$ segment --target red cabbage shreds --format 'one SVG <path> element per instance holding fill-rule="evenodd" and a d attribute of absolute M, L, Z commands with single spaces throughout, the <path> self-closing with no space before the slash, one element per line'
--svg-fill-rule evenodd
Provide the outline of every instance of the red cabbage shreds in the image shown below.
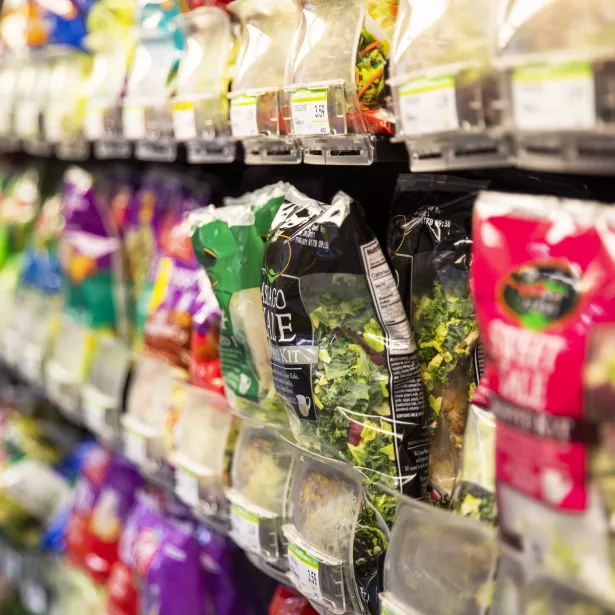
<path fill-rule="evenodd" d="M 495 371 L 493 410 L 496 416 L 496 474 L 499 517 L 504 535 L 550 568 L 572 575 L 614 596 L 609 546 L 610 499 L 606 477 L 591 467 L 592 454 L 606 451 L 605 447 L 595 447 L 598 423 L 593 422 L 585 398 L 583 377 L 589 338 L 615 325 L 615 262 L 612 247 L 615 241 L 615 221 L 611 209 L 587 202 L 486 192 L 480 196 L 474 214 L 473 288 L 482 338 Z"/>

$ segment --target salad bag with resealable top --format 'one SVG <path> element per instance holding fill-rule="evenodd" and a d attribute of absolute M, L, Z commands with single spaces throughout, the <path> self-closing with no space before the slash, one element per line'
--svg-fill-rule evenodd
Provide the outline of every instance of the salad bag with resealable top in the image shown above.
<path fill-rule="evenodd" d="M 223 377 L 230 405 L 238 411 L 271 423 L 285 424 L 286 417 L 274 387 L 266 332 L 264 326 L 259 287 L 265 249 L 262 237 L 268 233 L 270 223 L 283 202 L 286 186 L 274 185 L 242 198 L 230 205 L 212 210 L 201 210 L 191 217 L 193 232 L 192 238 L 195 254 L 207 273 L 220 307 L 222 318 L 220 336 L 220 356 Z"/>
<path fill-rule="evenodd" d="M 612 423 L 612 404 L 607 415 L 595 416 L 584 389 L 583 371 L 588 359 L 588 341 L 603 337 L 615 324 L 615 264 L 612 247 L 615 236 L 615 220 L 611 209 L 594 203 L 546 197 L 515 195 L 486 192 L 478 198 L 474 219 L 473 289 L 483 344 L 497 378 L 489 384 L 493 392 L 492 408 L 496 418 L 496 470 L 498 514 L 504 538 L 536 559 L 550 571 L 572 576 L 607 595 L 614 596 L 612 553 L 613 540 L 609 530 L 609 518 L 613 509 L 609 486 L 613 472 L 605 473 L 592 461 L 604 452 L 613 462 L 612 447 L 598 439 L 599 428 Z M 593 423 L 596 418 L 610 423 Z"/>
<path fill-rule="evenodd" d="M 445 502 L 449 499 L 456 473 L 466 425 L 469 403 L 478 378 L 478 330 L 469 285 L 471 250 L 471 225 L 472 207 L 479 191 L 487 187 L 487 183 L 444 176 L 426 175 L 401 175 L 398 181 L 391 211 L 391 219 L 388 236 L 389 252 L 398 280 L 399 289 L 415 337 L 422 378 L 429 406 L 427 422 L 430 436 L 430 477 L 432 486 L 443 494 Z"/>
<path fill-rule="evenodd" d="M 381 481 L 414 497 L 423 497 L 427 482 L 428 445 L 425 421 L 425 402 L 420 378 L 419 363 L 409 325 L 388 264 L 377 240 L 366 224 L 360 206 L 345 195 L 339 195 L 329 207 L 291 189 L 272 226 L 262 276 L 261 294 L 270 346 L 275 386 L 284 402 L 295 437 L 305 446 L 351 462 L 372 481 Z"/>

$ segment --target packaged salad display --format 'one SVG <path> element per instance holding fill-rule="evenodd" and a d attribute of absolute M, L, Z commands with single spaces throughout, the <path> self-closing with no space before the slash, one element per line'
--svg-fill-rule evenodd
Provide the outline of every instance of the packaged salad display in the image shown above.
<path fill-rule="evenodd" d="M 262 237 L 269 231 L 269 224 L 282 203 L 287 185 L 277 184 L 242 198 L 240 202 L 225 207 L 195 212 L 191 218 L 193 230 L 192 240 L 196 257 L 204 268 L 211 283 L 222 313 L 220 337 L 220 357 L 227 398 L 232 408 L 240 413 L 279 425 L 286 423 L 285 413 L 273 384 L 273 379 L 260 293 L 260 281 L 265 249 Z"/>
<path fill-rule="evenodd" d="M 495 531 L 473 520 L 461 518 L 444 511 L 436 510 L 421 502 L 398 496 L 398 514 L 386 556 L 384 568 L 384 592 L 381 596 L 381 614 L 410 615 L 414 613 L 430 613 L 436 615 L 481 615 L 487 612 L 491 600 L 493 579 L 499 554 Z M 525 612 L 512 610 L 495 612 Z"/>
<path fill-rule="evenodd" d="M 339 195 L 329 207 L 291 190 L 273 223 L 268 241 L 261 282 L 261 295 L 273 367 L 273 380 L 286 408 L 293 433 L 301 444 L 335 458 L 345 459 L 361 470 L 369 480 L 383 482 L 415 497 L 421 498 L 426 489 L 429 449 L 425 419 L 425 399 L 420 378 L 420 366 L 412 335 L 392 273 L 376 238 L 365 222 L 360 205 L 345 195 Z"/>
<path fill-rule="evenodd" d="M 231 488 L 226 491 L 226 496 L 230 503 L 231 536 L 235 542 L 245 550 L 253 553 L 275 567 L 282 570 L 287 568 L 285 548 L 281 527 L 287 520 L 288 489 L 295 456 L 294 449 L 276 430 L 244 422 L 241 428 L 233 459 L 231 479 Z"/>
<path fill-rule="evenodd" d="M 513 135 L 516 162 L 519 166 L 545 170 L 598 173 L 612 171 L 614 165 L 609 134 L 613 126 L 608 89 L 611 77 L 613 53 L 608 43 L 615 21 L 610 2 L 606 0 L 594 0 L 584 5 L 568 0 L 551 0 L 533 5 L 528 10 L 522 0 L 497 2 L 492 63 L 499 73 L 501 86 L 489 100 L 494 118 L 499 118 L 504 131 Z"/>
<path fill-rule="evenodd" d="M 346 464 L 305 455 L 297 459 L 292 479 L 289 505 L 290 522 L 282 528 L 288 543 L 287 548 L 290 578 L 295 586 L 314 603 L 334 613 L 378 613 L 378 595 L 380 588 L 379 566 L 388 546 L 389 532 L 386 522 L 368 501 L 360 475 Z"/>
<path fill-rule="evenodd" d="M 572 577 L 608 596 L 613 596 L 611 551 L 609 478 L 590 462 L 600 452 L 613 457 L 609 442 L 597 439 L 593 413 L 586 403 L 583 375 L 589 337 L 613 326 L 615 315 L 613 285 L 615 266 L 610 248 L 615 226 L 610 208 L 589 202 L 486 192 L 480 196 L 475 209 L 474 230 L 473 291 L 486 352 L 497 376 L 490 384 L 493 394 L 492 408 L 496 417 L 496 470 L 498 513 L 503 534 L 511 543 L 550 570 Z M 519 241 L 519 237 L 531 237 L 531 242 Z"/>
<path fill-rule="evenodd" d="M 392 134 L 389 114 L 385 108 L 385 74 L 398 7 L 398 0 L 336 0 L 330 3 L 319 0 L 303 0 L 299 3 L 302 15 L 289 66 L 285 91 L 285 107 L 291 111 L 292 134 L 301 139 L 305 162 L 321 164 L 371 164 L 374 158 L 371 134 Z M 312 26 L 314 22 L 320 25 L 315 31 Z"/>
<path fill-rule="evenodd" d="M 289 136 L 291 127 L 289 118 L 283 116 L 283 91 L 286 67 L 299 21 L 300 15 L 297 5 L 291 0 L 234 0 L 227 9 L 240 20 L 242 28 L 241 43 L 230 99 L 230 114 L 232 135 L 243 142 L 246 162 L 257 164 L 273 161 L 279 164 L 299 163 L 302 158 L 299 146 L 295 138 Z"/>
<path fill-rule="evenodd" d="M 475 357 L 479 335 L 469 287 L 469 273 L 472 247 L 471 226 L 472 207 L 479 191 L 487 186 L 486 182 L 431 175 L 402 175 L 398 179 L 392 207 L 388 238 L 388 249 L 397 277 L 399 290 L 415 337 L 422 378 L 429 407 L 427 421 L 430 437 L 430 478 L 434 487 L 450 495 L 457 470 L 467 419 L 469 403 L 478 379 L 475 369 Z"/>
<path fill-rule="evenodd" d="M 235 157 L 235 145 L 230 140 L 229 107 L 227 97 L 236 55 L 234 33 L 228 13 L 221 7 L 211 5 L 201 7 L 181 15 L 180 23 L 186 38 L 186 51 L 182 56 L 177 75 L 176 93 L 173 102 L 173 133 L 176 140 L 187 144 L 188 160 L 193 163 L 210 162 L 232 162 Z"/>
<path fill-rule="evenodd" d="M 478 168 L 507 165 L 509 153 L 506 142 L 493 136 L 494 123 L 499 121 L 499 115 L 493 118 L 493 109 L 485 104 L 487 97 L 497 95 L 498 85 L 489 64 L 494 7 L 498 4 L 489 0 L 460 0 L 436 6 L 424 0 L 401 0 L 399 17 L 391 58 L 391 88 L 395 99 L 396 117 L 396 138 L 405 141 L 410 157 L 412 171 Z"/>

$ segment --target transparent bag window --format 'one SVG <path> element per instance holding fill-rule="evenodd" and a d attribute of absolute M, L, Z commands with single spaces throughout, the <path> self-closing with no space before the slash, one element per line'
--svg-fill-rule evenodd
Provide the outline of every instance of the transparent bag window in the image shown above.
<path fill-rule="evenodd" d="M 245 549 L 258 555 L 270 563 L 280 566 L 285 566 L 281 527 L 286 517 L 286 507 L 290 477 L 294 459 L 294 448 L 274 429 L 243 422 L 236 445 L 231 474 L 231 487 L 226 494 L 231 506 L 231 531 L 236 542 Z"/>
<path fill-rule="evenodd" d="M 461 518 L 446 511 L 439 510 L 421 502 L 398 496 L 398 513 L 384 567 L 384 602 L 398 607 L 400 613 L 412 613 L 416 612 L 449 615 L 481 615 L 488 608 L 492 590 L 491 586 L 498 554 L 498 549 L 495 532 L 476 521 Z"/>

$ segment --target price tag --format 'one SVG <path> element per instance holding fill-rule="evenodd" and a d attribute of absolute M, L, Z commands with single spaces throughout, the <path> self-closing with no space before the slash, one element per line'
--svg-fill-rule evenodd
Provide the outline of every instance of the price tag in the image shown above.
<path fill-rule="evenodd" d="M 231 506 L 231 524 L 232 530 L 240 543 L 245 549 L 259 553 L 261 549 L 259 531 L 259 517 L 245 508 L 232 503 Z"/>
<path fill-rule="evenodd" d="M 85 425 L 93 432 L 100 435 L 105 433 L 107 429 L 107 423 L 106 419 L 107 413 L 107 405 L 101 397 L 89 389 L 85 389 L 83 405 L 84 417 Z"/>
<path fill-rule="evenodd" d="M 39 112 L 38 107 L 35 103 L 29 102 L 23 102 L 17 107 L 16 114 L 16 131 L 18 136 L 22 138 L 29 138 L 37 136 L 39 132 Z"/>
<path fill-rule="evenodd" d="M 63 135 L 63 120 L 64 114 L 62 108 L 57 106 L 52 105 L 44 112 L 44 132 L 46 141 L 54 143 L 61 142 Z"/>
<path fill-rule="evenodd" d="M 328 105 L 327 101 L 328 91 L 325 87 L 316 89 L 301 89 L 292 93 L 291 100 L 291 112 L 295 134 L 307 135 L 330 134 L 331 131 L 328 116 Z"/>
<path fill-rule="evenodd" d="M 84 128 L 84 132 L 87 139 L 92 140 L 96 140 L 101 138 L 105 135 L 104 124 L 104 113 L 102 108 L 91 105 L 87 108 L 85 117 Z"/>
<path fill-rule="evenodd" d="M 0 106 L 0 136 L 7 136 L 11 134 L 12 127 L 11 122 L 11 108 L 3 105 L 4 106 Z"/>
<path fill-rule="evenodd" d="M 258 136 L 259 133 L 257 119 L 257 96 L 240 95 L 231 99 L 231 104 L 230 113 L 232 133 L 234 137 L 245 137 Z"/>
<path fill-rule="evenodd" d="M 197 132 L 194 105 L 192 102 L 176 102 L 173 106 L 173 129 L 176 140 L 181 141 L 187 141 L 197 137 Z"/>
<path fill-rule="evenodd" d="M 594 75 L 591 65 L 585 62 L 571 62 L 554 66 L 545 64 L 536 64 L 514 69 L 512 78 L 513 109 L 516 128 L 531 130 L 558 129 L 577 129 L 590 128 L 596 125 L 596 106 L 594 86 Z"/>
<path fill-rule="evenodd" d="M 127 458 L 138 466 L 141 466 L 145 464 L 147 460 L 147 442 L 145 437 L 132 431 L 124 431 L 124 452 Z"/>
<path fill-rule="evenodd" d="M 199 494 L 198 477 L 181 467 L 176 468 L 175 481 L 175 491 L 178 497 L 186 504 L 190 506 L 196 506 L 199 502 Z"/>
<path fill-rule="evenodd" d="M 455 78 L 451 76 L 432 78 L 421 77 L 413 79 L 400 88 L 400 111 L 402 127 L 405 134 L 409 136 L 451 131 L 459 128 L 459 121 L 456 103 Z"/>
<path fill-rule="evenodd" d="M 22 345 L 22 338 L 15 329 L 6 329 L 3 336 L 2 348 L 4 360 L 10 365 L 16 365 L 19 361 L 19 356 Z"/>
<path fill-rule="evenodd" d="M 298 588 L 306 597 L 318 601 L 322 601 L 322 593 L 320 585 L 319 570 L 319 561 L 302 548 L 291 542 L 288 542 L 288 559 L 290 571 Z"/>
<path fill-rule="evenodd" d="M 26 344 L 24 351 L 24 355 L 22 361 L 22 370 L 24 375 L 27 380 L 33 383 L 39 383 L 41 379 L 42 369 L 42 363 L 43 357 L 41 348 L 40 348 L 34 344 Z"/>
<path fill-rule="evenodd" d="M 146 136 L 145 119 L 145 108 L 138 106 L 125 106 L 122 113 L 123 127 L 123 132 L 125 137 L 130 140 L 137 140 L 142 139 Z"/>

